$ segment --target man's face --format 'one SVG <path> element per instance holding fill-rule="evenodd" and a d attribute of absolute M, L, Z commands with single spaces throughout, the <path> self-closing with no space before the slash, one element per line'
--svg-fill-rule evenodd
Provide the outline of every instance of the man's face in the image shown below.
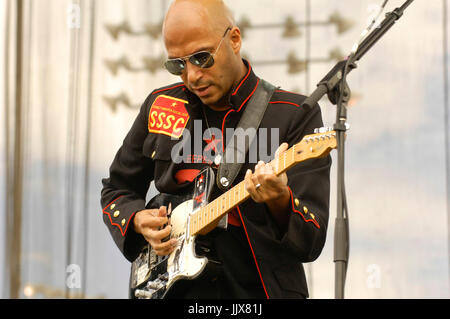
<path fill-rule="evenodd" d="M 176 58 L 188 56 L 201 51 L 207 51 L 214 54 L 214 65 L 209 68 L 203 68 L 194 65 L 187 61 L 181 78 L 188 89 L 200 98 L 204 104 L 215 107 L 222 107 L 227 106 L 227 97 L 235 81 L 236 73 L 232 63 L 236 60 L 230 42 L 230 31 L 226 32 L 226 26 L 220 35 L 216 32 L 208 31 L 204 28 L 198 27 L 186 29 L 178 28 L 176 35 L 169 31 L 165 35 L 165 42 L 169 58 Z"/>

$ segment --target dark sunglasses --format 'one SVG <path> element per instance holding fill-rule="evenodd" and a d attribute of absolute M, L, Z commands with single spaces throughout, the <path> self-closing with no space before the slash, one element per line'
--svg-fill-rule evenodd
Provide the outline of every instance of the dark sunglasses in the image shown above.
<path fill-rule="evenodd" d="M 198 67 L 203 68 L 209 68 L 213 66 L 215 62 L 214 57 L 218 51 L 226 35 L 232 28 L 228 27 L 223 36 L 217 48 L 214 53 L 206 51 L 201 51 L 188 56 L 172 59 L 167 60 L 164 65 L 167 70 L 172 74 L 177 75 L 181 75 L 186 67 L 186 61 L 188 61 L 192 64 Z"/>

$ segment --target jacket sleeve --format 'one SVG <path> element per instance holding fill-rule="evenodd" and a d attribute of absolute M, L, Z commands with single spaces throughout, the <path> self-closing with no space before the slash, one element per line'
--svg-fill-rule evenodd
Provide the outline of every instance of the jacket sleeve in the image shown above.
<path fill-rule="evenodd" d="M 316 159 L 310 159 L 296 165 L 287 172 L 288 180 L 288 185 L 290 192 L 290 217 L 286 233 L 282 237 L 282 244 L 290 250 L 299 258 L 301 262 L 310 262 L 316 259 L 320 254 L 325 243 L 329 214 L 330 179 L 329 178 L 331 163 L 331 158 L 329 154 L 325 157 Z M 288 133 L 287 140 L 290 147 L 299 142 L 306 135 L 314 133 L 314 129 L 322 127 L 323 125 L 320 108 L 317 104 L 314 108 L 307 113 L 299 112 L 304 114 L 299 118 L 294 118 Z"/>
<path fill-rule="evenodd" d="M 109 177 L 102 180 L 103 187 L 101 193 L 101 204 L 103 208 L 103 219 L 111 234 L 116 244 L 123 254 L 129 261 L 133 261 L 139 253 L 141 247 L 145 240 L 142 236 L 134 232 L 133 223 L 133 218 L 136 212 L 145 209 L 145 203 L 146 195 L 153 177 L 154 165 L 153 160 L 143 154 L 143 145 L 148 133 L 147 124 L 148 120 L 147 117 L 150 95 L 146 100 L 142 106 L 139 113 L 116 155 L 110 167 L 109 173 Z"/>

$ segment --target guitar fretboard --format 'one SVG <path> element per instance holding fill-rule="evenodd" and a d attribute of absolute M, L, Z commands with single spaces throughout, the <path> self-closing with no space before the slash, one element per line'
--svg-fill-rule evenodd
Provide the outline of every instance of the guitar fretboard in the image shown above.
<path fill-rule="evenodd" d="M 238 205 L 248 199 L 250 195 L 245 187 L 245 182 L 243 181 L 238 184 L 205 206 L 200 208 L 197 212 L 193 213 L 190 219 L 190 235 L 196 235 L 201 233 L 210 225 L 217 222 L 226 214 L 230 212 Z M 289 149 L 280 156 L 270 162 L 275 174 L 278 176 L 296 164 L 296 144 L 293 147 Z"/>

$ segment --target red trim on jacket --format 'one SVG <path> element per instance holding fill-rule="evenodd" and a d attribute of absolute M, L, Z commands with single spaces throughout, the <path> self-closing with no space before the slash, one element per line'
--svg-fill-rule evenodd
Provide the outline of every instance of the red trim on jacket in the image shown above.
<path fill-rule="evenodd" d="M 292 210 L 296 213 L 297 213 L 302 217 L 305 222 L 311 222 L 319 229 L 320 229 L 320 225 L 318 223 L 315 219 L 306 219 L 302 212 L 298 210 L 295 209 L 294 200 L 293 192 L 292 191 L 290 187 L 288 185 L 289 192 L 290 190 L 291 198 L 291 204 Z"/>
<path fill-rule="evenodd" d="M 223 119 L 221 131 L 222 131 L 222 155 L 225 151 L 225 145 L 226 141 L 224 135 L 224 131 L 225 121 L 229 114 L 235 111 L 235 110 L 232 109 L 228 112 L 227 112 Z"/>
<path fill-rule="evenodd" d="M 297 104 L 292 102 L 284 101 L 272 101 L 268 103 L 273 104 L 288 104 L 293 105 L 297 107 L 299 107 L 301 106 Z"/>
<path fill-rule="evenodd" d="M 246 80 L 249 76 L 251 72 L 252 68 L 250 64 L 249 62 L 249 64 L 248 71 L 246 75 L 240 83 L 232 94 L 233 96 L 236 95 L 238 91 L 242 85 Z"/>
<path fill-rule="evenodd" d="M 250 240 L 248 234 L 245 224 L 243 220 L 241 212 L 239 208 L 239 206 L 236 207 L 240 217 L 242 225 L 243 225 L 246 236 L 252 253 L 255 263 L 260 279 L 267 299 L 270 299 L 269 295 L 268 295 L 266 287 L 264 282 L 262 276 L 257 260 Z"/>
<path fill-rule="evenodd" d="M 241 105 L 237 112 L 240 112 L 242 108 L 247 102 L 250 98 L 255 92 L 259 84 L 260 80 L 261 79 L 258 79 L 254 89 L 253 90 L 243 103 Z"/>
<path fill-rule="evenodd" d="M 118 197 L 111 202 L 103 209 L 103 213 L 108 215 L 111 224 L 118 227 L 123 237 L 124 236 L 125 236 L 127 229 L 129 225 L 130 220 L 132 219 L 136 212 L 133 213 L 128 219 L 125 229 L 123 230 L 121 225 L 113 222 L 112 218 L 110 213 L 105 211 L 108 207 L 120 198 L 124 196 L 123 195 Z"/>
<path fill-rule="evenodd" d="M 179 87 L 184 86 L 184 84 L 180 84 L 167 88 L 163 89 L 153 92 L 152 95 L 157 94 L 161 92 L 162 92 L 173 89 Z"/>
<path fill-rule="evenodd" d="M 222 126 L 222 150 L 224 153 L 225 149 L 225 145 L 226 141 L 224 137 L 224 131 L 225 121 L 229 114 L 233 112 L 236 112 L 236 110 L 232 109 L 228 112 L 227 112 L 223 119 Z M 253 90 L 243 103 L 241 105 L 237 111 L 238 112 L 240 112 L 242 108 L 245 104 L 255 92 L 259 84 L 260 80 L 258 79 L 254 89 Z"/>

